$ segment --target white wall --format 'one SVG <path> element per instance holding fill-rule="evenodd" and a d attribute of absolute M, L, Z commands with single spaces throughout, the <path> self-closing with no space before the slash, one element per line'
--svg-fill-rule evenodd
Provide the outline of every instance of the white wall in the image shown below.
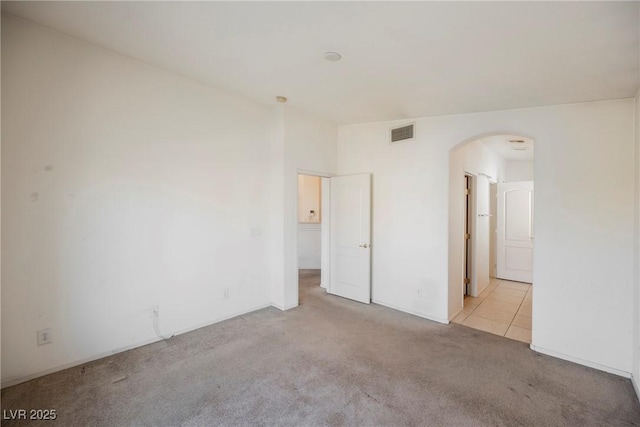
<path fill-rule="evenodd" d="M 490 184 L 489 197 L 490 202 L 489 203 L 491 216 L 489 221 L 490 225 L 490 277 L 497 278 L 497 184 Z"/>
<path fill-rule="evenodd" d="M 634 238 L 634 280 L 633 284 L 634 294 L 633 298 L 634 306 L 634 311 L 632 323 L 633 341 L 633 360 L 632 381 L 638 398 L 640 399 L 640 298 L 640 91 L 636 94 L 635 101 L 635 173 L 635 213 L 634 217 L 635 221 Z M 637 54 L 640 60 L 640 48 Z M 638 31 L 640 38 L 640 27 Z"/>
<path fill-rule="evenodd" d="M 505 173 L 504 182 L 531 181 L 534 179 L 534 161 L 514 160 L 505 160 Z"/>
<path fill-rule="evenodd" d="M 635 97 L 635 192 L 634 239 L 634 264 L 633 299 L 634 307 L 632 323 L 633 342 L 632 381 L 638 398 L 640 399 L 640 299 L 640 90 Z"/>
<path fill-rule="evenodd" d="M 323 177 L 321 183 L 321 197 L 322 217 L 327 219 L 321 224 L 321 281 L 320 286 L 329 290 L 331 273 L 330 270 L 330 225 L 331 199 L 330 189 L 331 187 L 331 178 Z"/>
<path fill-rule="evenodd" d="M 342 174 L 368 172 L 373 173 L 373 298 L 378 302 L 443 322 L 450 318 L 448 279 L 448 242 L 449 150 L 460 143 L 487 134 L 520 134 L 536 140 L 536 242 L 534 254 L 533 346 L 540 351 L 621 373 L 631 372 L 634 193 L 634 102 L 622 100 L 416 119 L 417 140 L 393 145 L 388 143 L 388 129 L 402 121 L 340 126 L 338 136 L 338 172 Z"/>
<path fill-rule="evenodd" d="M 321 224 L 315 223 L 298 223 L 298 269 L 321 269 Z"/>
<path fill-rule="evenodd" d="M 505 172 L 505 162 L 503 158 L 480 141 L 476 140 L 457 147 L 450 152 L 449 187 L 449 272 L 450 305 L 449 310 L 450 319 L 463 309 L 464 249 L 465 208 L 464 195 L 465 182 L 464 177 L 466 172 L 474 175 L 475 186 L 472 196 L 474 200 L 472 215 L 473 223 L 473 248 L 472 267 L 474 271 L 471 289 L 472 296 L 478 296 L 489 284 L 490 246 L 490 217 L 477 215 L 484 214 L 489 214 L 489 182 L 487 177 L 481 174 L 489 175 L 493 181 L 503 181 Z"/>
<path fill-rule="evenodd" d="M 2 141 L 2 257 L 2 384 L 156 339 L 152 321 L 152 305 L 160 304 L 160 328 L 164 334 L 183 331 L 270 304 L 270 294 L 264 277 L 269 277 L 269 189 L 267 177 L 273 114 L 270 109 L 10 17 L 3 17 L 2 28 Z M 53 328 L 53 343 L 36 347 L 36 329 Z M 227 287 L 231 297 L 222 300 Z"/>
<path fill-rule="evenodd" d="M 337 128 L 335 124 L 290 107 L 282 106 L 279 112 L 279 120 L 275 140 L 276 147 L 274 151 L 281 154 L 283 160 L 281 165 L 275 165 L 275 178 L 272 185 L 276 185 L 276 190 L 283 187 L 283 193 L 275 196 L 274 201 L 282 222 L 275 227 L 282 227 L 282 234 L 274 233 L 274 248 L 282 254 L 283 262 L 282 280 L 272 281 L 271 299 L 274 306 L 284 310 L 296 307 L 298 303 L 297 229 L 298 224 L 297 211 L 297 178 L 299 173 L 307 173 L 327 176 L 334 175 L 336 170 L 337 141 Z"/>

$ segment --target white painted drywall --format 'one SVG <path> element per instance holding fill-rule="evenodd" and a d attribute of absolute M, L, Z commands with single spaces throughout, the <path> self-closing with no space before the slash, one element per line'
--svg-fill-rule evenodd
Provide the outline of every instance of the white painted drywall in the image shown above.
<path fill-rule="evenodd" d="M 321 269 L 321 224 L 305 223 L 298 223 L 298 269 Z"/>
<path fill-rule="evenodd" d="M 512 160 L 505 160 L 505 173 L 504 182 L 531 181 L 534 179 L 534 161 Z"/>
<path fill-rule="evenodd" d="M 324 220 L 321 225 L 321 287 L 329 290 L 331 273 L 330 268 L 330 220 Z M 330 218 L 331 206 L 331 195 L 330 191 L 331 187 L 331 179 L 327 177 L 323 177 L 321 182 L 322 218 Z"/>
<path fill-rule="evenodd" d="M 473 206 L 472 216 L 473 226 L 473 239 L 472 264 L 473 272 L 471 284 L 471 295 L 478 296 L 488 287 L 489 283 L 490 243 L 490 209 L 489 205 L 490 199 L 488 178 L 482 175 L 477 175 L 475 181 L 475 191 L 474 196 L 475 202 Z"/>
<path fill-rule="evenodd" d="M 271 304 L 280 309 L 284 309 L 284 290 L 283 292 L 285 269 L 285 257 L 284 244 L 285 224 L 284 219 L 285 205 L 284 201 L 285 191 L 285 163 L 284 150 L 285 146 L 284 135 L 284 105 L 279 105 L 273 110 L 272 121 L 272 132 L 270 144 L 270 167 L 268 176 L 270 200 L 269 232 L 270 250 L 270 263 L 272 267 L 270 273 L 270 296 Z"/>
<path fill-rule="evenodd" d="M 491 214 L 490 221 L 490 277 L 495 278 L 497 275 L 497 183 L 490 184 L 489 196 L 490 214 Z"/>
<path fill-rule="evenodd" d="M 373 176 L 373 300 L 428 318 L 446 322 L 453 310 L 449 310 L 448 240 L 449 150 L 462 142 L 487 134 L 521 134 L 536 140 L 535 178 L 536 186 L 536 244 L 534 250 L 533 345 L 539 350 L 627 373 L 631 372 L 634 196 L 634 100 L 621 100 L 416 119 L 416 140 L 398 144 L 388 144 L 389 127 L 404 123 L 399 121 L 340 126 L 338 134 L 338 174 L 371 172 Z"/>
<path fill-rule="evenodd" d="M 337 127 L 334 123 L 323 120 L 291 107 L 281 105 L 273 145 L 273 152 L 278 154 L 272 167 L 274 191 L 274 217 L 277 223 L 273 233 L 275 251 L 282 256 L 283 263 L 277 265 L 282 267 L 282 280 L 272 280 L 271 297 L 273 305 L 284 310 L 298 306 L 298 273 L 297 246 L 298 222 L 297 191 L 298 173 L 305 173 L 326 176 L 334 175 L 336 170 L 337 142 Z M 282 233 L 276 231 L 281 227 Z M 282 194 L 276 193 L 282 189 Z"/>
<path fill-rule="evenodd" d="M 2 260 L 2 384 L 156 339 L 152 317 L 152 305 L 160 305 L 159 327 L 164 334 L 184 331 L 269 304 L 270 297 L 264 277 L 269 277 L 269 180 L 269 151 L 273 114 L 269 108 L 211 88 L 10 17 L 3 17 L 2 28 L 2 152 Z M 36 347 L 36 330 L 52 327 L 53 343 Z M 224 301 L 222 292 L 228 287 L 230 298 Z"/>
<path fill-rule="evenodd" d="M 634 308 L 632 322 L 633 344 L 632 380 L 637 397 L 640 399 L 640 90 L 635 98 L 635 193 L 634 238 L 634 267 L 633 298 Z"/>
<path fill-rule="evenodd" d="M 454 289 L 458 285 L 457 297 L 449 297 L 450 303 L 450 318 L 454 317 L 463 307 L 464 251 L 465 205 L 465 198 L 464 194 L 465 182 L 464 177 L 466 173 L 474 175 L 475 187 L 472 191 L 473 203 L 472 214 L 472 241 L 473 249 L 471 295 L 477 296 L 489 285 L 490 245 L 490 217 L 481 215 L 490 214 L 489 177 L 494 181 L 503 181 L 505 172 L 505 159 L 478 140 L 473 140 L 450 151 L 449 186 L 449 274 L 450 288 Z"/>
<path fill-rule="evenodd" d="M 637 396 L 640 400 L 640 91 L 638 91 L 635 98 L 635 185 L 634 246 L 634 276 L 633 287 L 634 293 L 633 297 L 634 309 L 632 324 L 633 342 L 632 382 Z M 640 47 L 638 50 L 638 57 L 640 60 Z M 640 28 L 638 28 L 638 34 L 640 39 Z M 640 81 L 640 71 L 639 69 L 638 81 Z"/>

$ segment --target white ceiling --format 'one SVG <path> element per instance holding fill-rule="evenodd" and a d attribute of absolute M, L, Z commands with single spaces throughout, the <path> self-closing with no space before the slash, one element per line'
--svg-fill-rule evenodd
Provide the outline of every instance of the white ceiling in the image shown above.
<path fill-rule="evenodd" d="M 4 11 L 199 81 L 272 105 L 277 94 L 289 98 L 289 104 L 339 123 L 351 123 L 633 97 L 639 89 L 639 2 L 180 2 L 172 2 L 1 2 Z M 338 51 L 344 59 L 336 64 L 322 59 L 325 51 Z"/>
<path fill-rule="evenodd" d="M 483 138 L 479 140 L 507 160 L 513 160 L 532 161 L 534 158 L 534 140 L 515 135 L 497 135 Z"/>

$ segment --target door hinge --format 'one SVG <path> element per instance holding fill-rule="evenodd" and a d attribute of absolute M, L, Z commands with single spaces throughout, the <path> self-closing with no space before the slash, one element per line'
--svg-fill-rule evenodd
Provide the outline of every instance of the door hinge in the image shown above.
<path fill-rule="evenodd" d="M 465 240 L 469 240 L 471 236 L 469 233 L 465 233 L 464 238 Z"/>
<path fill-rule="evenodd" d="M 465 190 L 465 195 L 469 195 L 470 193 L 470 191 L 467 187 Z"/>
<path fill-rule="evenodd" d="M 464 284 L 468 284 L 470 283 L 470 279 L 469 278 L 465 278 L 464 280 Z"/>

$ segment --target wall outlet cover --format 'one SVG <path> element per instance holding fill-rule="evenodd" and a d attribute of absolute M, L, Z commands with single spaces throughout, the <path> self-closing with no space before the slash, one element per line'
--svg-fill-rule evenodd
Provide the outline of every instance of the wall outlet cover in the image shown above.
<path fill-rule="evenodd" d="M 52 341 L 52 332 L 50 328 L 46 329 L 45 329 L 37 331 L 37 344 L 38 346 L 51 343 Z"/>

